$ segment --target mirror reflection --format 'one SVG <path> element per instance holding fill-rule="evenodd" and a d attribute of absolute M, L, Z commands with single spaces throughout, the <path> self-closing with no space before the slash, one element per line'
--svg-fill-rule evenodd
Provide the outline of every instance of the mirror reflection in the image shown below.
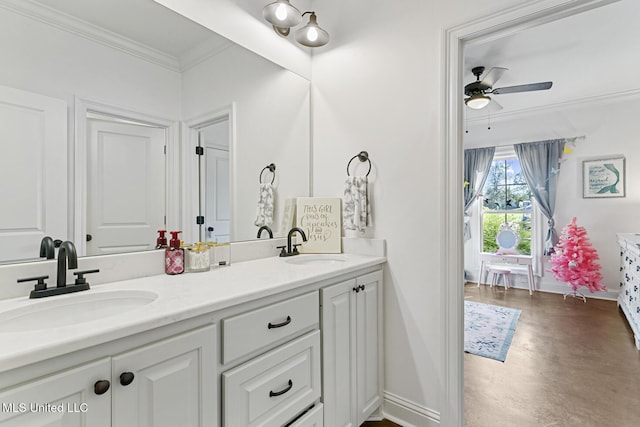
<path fill-rule="evenodd" d="M 281 236 L 280 224 L 287 199 L 309 195 L 309 81 L 300 77 L 194 23 L 151 0 L 0 0 L 1 46 L 4 60 L 0 72 L 0 174 L 3 184 L 0 196 L 9 208 L 0 213 L 0 263 L 37 258 L 41 238 L 47 235 L 60 240 L 73 240 L 81 256 L 154 249 L 158 229 L 182 230 L 185 242 L 255 240 L 260 171 L 268 164 L 275 163 L 273 231 Z M 204 155 L 198 155 L 195 147 L 202 147 Z"/>

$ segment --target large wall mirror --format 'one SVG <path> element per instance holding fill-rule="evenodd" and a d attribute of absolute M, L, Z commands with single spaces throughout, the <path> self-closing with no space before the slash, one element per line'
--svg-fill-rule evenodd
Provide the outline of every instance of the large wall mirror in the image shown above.
<path fill-rule="evenodd" d="M 3 181 L 1 195 L 5 209 L 0 214 L 0 263 L 37 259 L 41 237 L 73 241 L 82 256 L 154 249 L 157 229 L 182 230 L 184 241 L 234 241 L 256 239 L 256 220 L 261 171 L 269 164 L 277 165 L 275 171 L 262 174 L 262 181 L 273 182 L 275 203 L 272 228 L 277 236 L 287 232 L 279 229 L 286 200 L 310 194 L 310 136 L 309 81 L 222 37 L 151 0 L 0 0 L 0 45 L 4 60 L 0 72 L 0 177 Z"/>

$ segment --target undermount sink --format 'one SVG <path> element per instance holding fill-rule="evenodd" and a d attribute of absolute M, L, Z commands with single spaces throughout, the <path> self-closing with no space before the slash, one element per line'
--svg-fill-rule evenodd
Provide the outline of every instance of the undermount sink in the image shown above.
<path fill-rule="evenodd" d="M 58 328 L 106 318 L 116 315 L 150 304 L 159 296 L 155 293 L 150 291 L 130 290 L 114 290 L 112 291 L 79 293 L 47 298 L 21 307 L 0 312 L 0 332 L 22 332 Z"/>
<path fill-rule="evenodd" d="M 288 258 L 284 261 L 291 264 L 304 265 L 328 265 L 340 263 L 347 261 L 345 257 L 340 255 L 324 254 L 304 254 Z"/>

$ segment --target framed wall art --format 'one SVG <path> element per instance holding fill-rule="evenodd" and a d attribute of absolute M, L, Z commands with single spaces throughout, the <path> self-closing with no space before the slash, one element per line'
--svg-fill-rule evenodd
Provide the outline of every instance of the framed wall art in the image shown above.
<path fill-rule="evenodd" d="M 583 160 L 582 165 L 583 198 L 608 198 L 625 197 L 625 160 L 624 156 L 618 156 L 609 158 L 589 159 Z"/>

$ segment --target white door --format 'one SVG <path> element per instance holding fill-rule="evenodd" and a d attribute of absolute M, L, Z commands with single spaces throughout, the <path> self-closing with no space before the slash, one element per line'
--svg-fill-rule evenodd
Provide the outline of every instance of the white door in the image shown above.
<path fill-rule="evenodd" d="M 125 353 L 112 359 L 113 407 L 113 426 L 124 427 L 213 427 L 218 425 L 216 365 L 216 325 L 212 325 Z"/>
<path fill-rule="evenodd" d="M 0 188 L 0 198 L 3 207 L 0 211 L 0 261 L 11 261 L 38 258 L 41 239 L 46 236 L 62 240 L 68 239 L 67 228 L 68 187 L 67 176 L 67 105 L 64 101 L 8 87 L 0 86 Z"/>
<path fill-rule="evenodd" d="M 204 229 L 201 233 L 201 240 L 221 243 L 230 242 L 230 183 L 228 118 L 208 125 L 199 129 L 199 142 L 204 151 L 204 158 L 201 162 L 200 176 L 202 189 L 201 196 L 201 211 L 204 215 Z"/>
<path fill-rule="evenodd" d="M 206 174 L 205 222 L 206 241 L 214 241 L 220 243 L 230 242 L 230 208 L 229 185 L 229 152 L 216 148 L 206 147 L 205 152 Z"/>
<path fill-rule="evenodd" d="M 93 255 L 137 251 L 154 248 L 158 229 L 164 229 L 165 218 L 165 129 L 134 124 L 93 119 L 87 119 L 88 146 L 87 195 L 87 255 Z"/>
<path fill-rule="evenodd" d="M 323 385 L 324 419 L 325 425 L 335 427 L 358 427 L 355 422 L 356 414 L 356 377 L 355 373 L 356 355 L 356 303 L 355 280 L 350 280 L 325 288 L 321 290 L 322 299 Z"/>
<path fill-rule="evenodd" d="M 381 272 L 375 272 L 357 278 L 357 285 L 360 291 L 356 295 L 356 330 L 357 348 L 356 352 L 357 386 L 357 399 L 358 425 L 362 424 L 382 403 L 382 367 L 381 363 L 382 343 L 381 298 L 380 300 L 382 277 Z"/>
<path fill-rule="evenodd" d="M 84 365 L 0 392 L 0 427 L 111 427 L 111 393 L 112 385 L 102 394 L 96 394 L 95 387 L 97 381 L 109 381 L 111 377 L 110 359 L 106 358 L 99 361 Z"/>

